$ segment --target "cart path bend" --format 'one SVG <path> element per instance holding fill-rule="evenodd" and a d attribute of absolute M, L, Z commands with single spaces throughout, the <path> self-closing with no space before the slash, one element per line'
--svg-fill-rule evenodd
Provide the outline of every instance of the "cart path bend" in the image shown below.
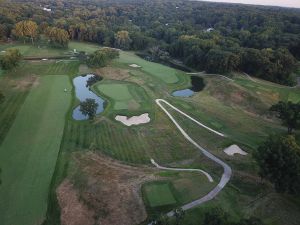
<path fill-rule="evenodd" d="M 206 126 L 190 116 L 180 110 L 165 100 L 163 99 L 156 99 L 155 101 L 156 103 L 165 113 L 171 120 L 174 123 L 177 128 L 186 139 L 196 147 L 207 157 L 218 164 L 223 167 L 223 173 L 221 178 L 217 186 L 213 189 L 206 195 L 205 196 L 186 204 L 181 207 L 183 210 L 187 210 L 200 205 L 206 202 L 211 200 L 218 195 L 218 194 L 225 186 L 229 181 L 231 177 L 232 173 L 231 167 L 224 162 L 202 147 L 191 138 L 183 129 L 177 122 L 174 118 L 161 103 L 163 103 L 167 105 L 178 112 L 199 125 L 220 136 L 225 137 L 225 135 Z M 169 216 L 173 216 L 174 212 L 172 211 L 166 214 Z"/>

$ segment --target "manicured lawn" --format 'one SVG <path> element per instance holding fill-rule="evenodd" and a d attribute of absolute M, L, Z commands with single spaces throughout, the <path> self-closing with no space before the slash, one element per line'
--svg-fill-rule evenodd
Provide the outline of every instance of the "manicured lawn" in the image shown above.
<path fill-rule="evenodd" d="M 73 54 L 74 49 L 76 49 L 78 53 L 80 51 L 84 51 L 87 53 L 91 53 L 101 48 L 99 45 L 91 43 L 73 42 L 69 42 L 68 49 L 52 48 L 44 45 L 38 46 L 33 46 L 30 44 L 17 43 L 9 44 L 4 44 L 0 46 L 0 54 L 5 54 L 1 51 L 5 50 L 4 51 L 10 48 L 14 48 L 19 49 L 22 55 L 26 57 L 32 56 L 37 57 L 45 57 L 45 58 L 49 57 L 66 55 Z"/>
<path fill-rule="evenodd" d="M 173 195 L 169 185 L 171 185 L 169 183 L 165 182 L 164 183 L 160 182 L 161 183 L 151 183 L 146 185 L 145 189 L 145 193 L 151 207 L 155 207 L 169 205 L 176 204 L 176 200 Z"/>
<path fill-rule="evenodd" d="M 15 76 L 24 77 L 24 75 L 68 75 L 72 76 L 77 75 L 78 69 L 80 63 L 77 61 L 60 61 L 50 60 L 52 61 L 47 61 L 27 62 L 23 62 L 14 70 L 8 73 L 8 76 L 17 77 Z"/>
<path fill-rule="evenodd" d="M 85 51 L 87 53 L 91 53 L 95 51 L 100 49 L 101 47 L 101 46 L 96 44 L 90 43 L 78 42 L 72 41 L 71 43 L 70 41 L 68 46 L 71 51 L 73 51 L 75 48 L 77 52 L 81 51 Z"/>
<path fill-rule="evenodd" d="M 180 76 L 180 72 L 172 68 L 160 64 L 147 61 L 135 55 L 134 53 L 121 51 L 120 54 L 120 58 L 116 60 L 121 63 L 130 64 L 136 64 L 140 66 L 141 66 L 141 70 L 155 77 L 168 84 L 174 84 L 180 81 L 179 76 Z"/>
<path fill-rule="evenodd" d="M 47 206 L 49 187 L 56 163 L 64 128 L 65 115 L 69 108 L 71 100 L 71 92 L 66 93 L 62 90 L 66 87 L 69 91 L 72 87 L 67 76 L 46 76 L 40 78 L 39 85 L 30 91 L 13 124 L 0 147 L 0 164 L 2 169 L 1 178 L 2 182 L 0 190 L 0 212 L 1 224 L 20 224 L 25 225 L 40 224 L 44 219 Z"/>
<path fill-rule="evenodd" d="M 96 88 L 103 94 L 110 99 L 113 105 L 113 109 L 116 110 L 128 110 L 133 111 L 141 109 L 144 110 L 149 110 L 149 101 L 150 103 L 149 98 L 144 89 L 141 87 L 133 83 L 116 81 L 111 80 L 107 80 L 107 81 L 99 83 Z"/>
<path fill-rule="evenodd" d="M 69 49 L 65 49 L 51 48 L 46 46 L 42 46 L 38 47 L 39 46 L 33 46 L 29 44 L 25 44 L 25 45 L 21 43 L 12 43 L 14 44 L 9 44 L 1 45 L 0 47 L 0 51 L 9 49 L 10 48 L 19 49 L 22 55 L 26 57 L 34 56 L 35 57 L 43 57 L 48 58 L 46 57 L 60 56 L 70 54 L 70 50 Z"/>

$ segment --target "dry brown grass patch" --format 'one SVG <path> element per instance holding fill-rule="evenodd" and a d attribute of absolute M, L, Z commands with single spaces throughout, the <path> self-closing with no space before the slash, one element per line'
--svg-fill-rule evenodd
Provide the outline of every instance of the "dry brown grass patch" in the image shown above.
<path fill-rule="evenodd" d="M 95 224 L 108 225 L 131 225 L 138 224 L 145 220 L 147 216 L 145 208 L 142 199 L 140 189 L 141 185 L 145 182 L 155 179 L 152 169 L 144 167 L 134 167 L 122 164 L 119 162 L 105 156 L 90 152 L 85 153 L 74 153 L 72 158 L 75 162 L 75 167 L 79 168 L 79 173 L 82 178 L 77 185 L 78 174 L 73 174 L 72 179 L 79 194 L 80 199 L 91 212 L 78 213 L 79 215 L 86 216 L 94 215 Z M 71 213 L 62 215 L 66 217 L 64 221 L 68 221 L 68 217 L 73 215 Z M 66 212 L 62 204 L 61 204 L 62 212 Z"/>
<path fill-rule="evenodd" d="M 120 68 L 107 67 L 103 67 L 105 68 L 100 68 L 95 70 L 95 73 L 100 75 L 102 77 L 109 79 L 118 80 L 122 80 L 126 79 L 130 77 L 129 70 L 119 69 Z"/>

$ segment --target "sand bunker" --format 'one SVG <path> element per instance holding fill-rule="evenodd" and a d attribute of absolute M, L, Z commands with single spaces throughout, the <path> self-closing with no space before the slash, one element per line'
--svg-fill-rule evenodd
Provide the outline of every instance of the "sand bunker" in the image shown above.
<path fill-rule="evenodd" d="M 232 145 L 228 147 L 229 148 L 224 149 L 224 152 L 228 155 L 233 156 L 235 154 L 247 155 L 248 153 L 244 151 L 240 148 L 238 148 L 240 147 L 236 145 Z"/>
<path fill-rule="evenodd" d="M 131 64 L 128 66 L 135 68 L 139 68 L 142 67 L 136 64 Z"/>
<path fill-rule="evenodd" d="M 121 122 L 122 123 L 127 126 L 143 124 L 151 122 L 150 121 L 149 115 L 148 113 L 144 113 L 139 116 L 135 116 L 127 118 L 127 116 L 123 116 L 117 115 L 115 118 L 116 120 Z"/>

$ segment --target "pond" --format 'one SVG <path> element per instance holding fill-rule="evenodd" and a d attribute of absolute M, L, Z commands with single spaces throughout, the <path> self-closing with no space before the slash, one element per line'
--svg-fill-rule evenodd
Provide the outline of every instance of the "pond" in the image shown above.
<path fill-rule="evenodd" d="M 196 93 L 194 92 L 199 92 L 203 90 L 205 86 L 203 78 L 196 76 L 191 76 L 191 81 L 192 87 L 186 89 L 175 91 L 172 94 L 173 96 L 178 97 L 190 97 L 194 95 Z"/>
<path fill-rule="evenodd" d="M 82 102 L 89 98 L 95 100 L 98 105 L 96 112 L 96 114 L 103 112 L 104 108 L 104 104 L 105 100 L 97 95 L 92 91 L 90 87 L 95 83 L 101 80 L 102 78 L 98 76 L 92 74 L 89 74 L 85 75 L 79 76 L 73 79 L 73 83 L 75 87 L 75 89 L 76 97 Z M 77 106 L 73 111 L 72 117 L 76 120 L 87 120 L 89 116 L 85 116 L 80 110 L 80 106 Z"/>

